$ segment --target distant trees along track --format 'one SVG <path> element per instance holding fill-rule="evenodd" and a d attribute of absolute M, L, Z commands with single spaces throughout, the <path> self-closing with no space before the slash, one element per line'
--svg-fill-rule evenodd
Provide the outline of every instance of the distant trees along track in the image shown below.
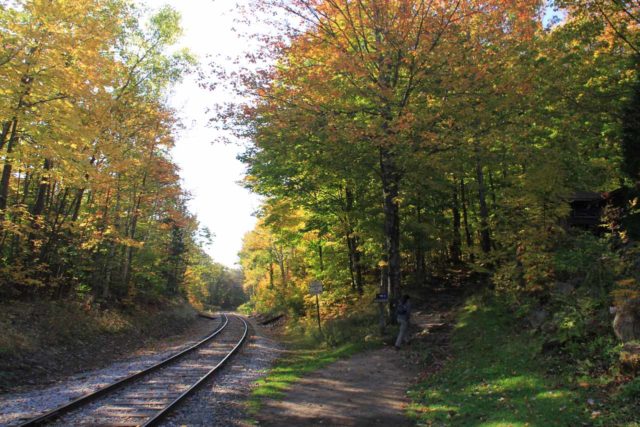
<path fill-rule="evenodd" d="M 248 335 L 248 324 L 244 319 L 238 316 L 222 314 L 220 324 L 213 333 L 201 341 L 181 352 L 151 367 L 77 399 L 65 405 L 25 422 L 20 426 L 34 426 L 52 423 L 62 425 L 93 425 L 146 426 L 156 425 L 163 419 L 178 405 L 224 365 L 232 355 L 238 351 Z"/>

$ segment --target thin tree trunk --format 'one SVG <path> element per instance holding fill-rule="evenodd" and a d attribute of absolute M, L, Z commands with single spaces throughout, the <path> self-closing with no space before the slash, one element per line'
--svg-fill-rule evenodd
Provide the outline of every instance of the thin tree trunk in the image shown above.
<path fill-rule="evenodd" d="M 361 294 L 363 293 L 362 266 L 361 263 L 361 253 L 359 247 L 359 240 L 351 223 L 351 213 L 354 208 L 354 195 L 352 189 L 347 185 L 345 188 L 345 221 L 347 229 L 347 233 L 346 237 L 349 257 L 349 264 L 352 286 L 352 290 Z"/>
<path fill-rule="evenodd" d="M 414 243 L 415 251 L 414 249 L 415 263 L 415 275 L 414 279 L 416 286 L 422 287 L 426 282 L 426 274 L 425 251 L 423 240 L 424 240 L 424 236 L 421 231 L 414 234 Z M 419 203 L 416 209 L 416 219 L 418 224 L 422 224 L 422 209 Z"/>
<path fill-rule="evenodd" d="M 12 162 L 11 155 L 18 139 L 17 132 L 17 119 L 13 119 L 11 131 L 7 147 L 7 151 L 0 181 L 0 221 L 4 220 L 5 212 L 7 207 L 11 174 L 12 174 Z"/>
<path fill-rule="evenodd" d="M 389 296 L 392 312 L 396 301 L 399 297 L 401 282 L 400 230 L 400 221 L 398 201 L 400 175 L 394 157 L 390 151 L 385 148 L 380 148 L 380 163 L 382 180 L 383 194 L 384 230 L 389 279 Z"/>
<path fill-rule="evenodd" d="M 356 283 L 354 263 L 354 258 L 353 256 L 354 252 L 353 245 L 353 241 L 348 232 L 347 231 L 346 240 L 348 251 L 348 259 L 349 269 L 351 280 L 351 289 L 355 292 L 357 288 Z"/>
<path fill-rule="evenodd" d="M 466 195 L 466 189 L 465 185 L 464 178 L 461 178 L 460 183 L 460 189 L 462 209 L 466 243 L 468 248 L 472 248 L 473 246 L 472 232 L 471 231 L 468 220 L 468 215 Z"/>
<path fill-rule="evenodd" d="M 135 236 L 142 203 L 142 194 L 145 188 L 147 179 L 147 171 L 144 172 L 139 194 L 135 198 L 135 202 L 128 232 L 127 231 L 127 236 L 133 240 L 135 240 Z M 125 262 L 122 275 L 123 284 L 127 288 L 130 295 L 132 295 L 133 288 L 129 289 L 131 267 L 133 259 L 133 249 L 130 245 L 125 248 Z"/>
<path fill-rule="evenodd" d="M 480 149 L 478 144 L 476 143 L 475 149 L 476 165 L 476 174 L 478 185 L 478 192 L 480 211 L 480 222 L 481 244 L 481 248 L 484 253 L 489 253 L 491 250 L 491 240 L 488 219 L 489 214 L 486 199 L 486 190 L 484 182 L 484 176 L 483 169 L 480 158 Z"/>
<path fill-rule="evenodd" d="M 354 237 L 353 242 L 354 246 L 354 250 L 353 255 L 354 261 L 355 273 L 356 289 L 359 294 L 363 294 L 364 290 L 363 273 L 363 268 L 361 259 L 362 257 L 362 253 L 359 248 L 360 242 L 358 237 Z"/>
<path fill-rule="evenodd" d="M 109 250 L 106 262 L 104 281 L 102 285 L 102 298 L 106 300 L 110 298 L 111 277 L 112 271 L 112 265 L 116 250 L 116 246 L 114 242 L 109 242 Z"/>
<path fill-rule="evenodd" d="M 109 299 L 111 295 L 111 284 L 113 265 L 115 261 L 114 259 L 116 254 L 116 245 L 114 241 L 109 241 L 109 252 L 106 261 L 104 281 L 102 291 L 102 299 Z M 120 175 L 118 174 L 117 180 L 115 205 L 114 214 L 114 227 L 117 231 L 120 225 L 120 204 L 121 200 L 120 181 Z M 103 218 L 104 227 L 106 228 L 108 224 L 108 215 L 109 199 L 108 195 L 105 204 Z"/>
<path fill-rule="evenodd" d="M 8 136 L 12 121 L 7 121 L 2 124 L 2 129 L 0 132 L 0 149 L 1 151 L 4 147 L 4 146 L 7 141 L 7 136 Z"/>
<path fill-rule="evenodd" d="M 273 260 L 270 260 L 269 265 L 269 283 L 270 289 L 273 289 L 274 287 L 274 273 Z"/>
<path fill-rule="evenodd" d="M 76 198 L 75 198 L 73 206 L 73 212 L 71 220 L 72 222 L 76 222 L 79 216 L 80 210 L 82 203 L 82 199 L 87 188 L 84 187 L 77 190 Z M 96 159 L 95 155 L 93 155 L 90 160 L 89 166 L 95 165 Z M 85 173 L 85 181 L 89 181 L 90 177 L 88 173 Z"/>
<path fill-rule="evenodd" d="M 287 286 L 287 272 L 285 266 L 284 257 L 284 253 L 281 253 L 282 256 L 278 258 L 279 269 L 280 269 L 283 288 L 284 290 Z"/>
<path fill-rule="evenodd" d="M 454 182 L 452 196 L 452 209 L 453 231 L 453 236 L 451 250 L 451 259 L 454 264 L 459 264 L 461 260 L 461 233 L 460 235 L 461 221 L 459 204 L 458 191 L 458 187 L 457 180 L 454 179 Z"/>
<path fill-rule="evenodd" d="M 60 234 L 58 234 L 60 226 L 64 221 L 60 219 L 65 208 L 68 195 L 68 189 L 65 189 L 60 198 L 54 213 L 53 219 L 51 222 L 51 232 L 46 244 L 42 246 L 40 258 L 46 261 L 51 259 L 51 255 L 55 253 Z M 58 266 L 58 274 L 60 274 L 62 269 L 61 266 Z"/>
<path fill-rule="evenodd" d="M 45 210 L 48 222 L 51 220 L 51 215 L 55 213 L 54 207 L 56 204 L 56 194 L 59 190 L 58 188 L 60 184 L 58 181 L 49 182 L 48 188 L 46 193 L 45 202 L 45 206 L 46 206 Z"/>
<path fill-rule="evenodd" d="M 13 150 L 18 142 L 17 128 L 18 122 L 18 115 L 16 114 L 11 121 L 12 122 L 5 160 L 0 181 L 0 223 L 4 220 L 6 208 L 7 208 L 11 174 L 12 172 L 12 163 L 11 154 Z M 30 93 L 34 79 L 30 75 L 32 64 L 31 59 L 38 49 L 39 45 L 30 47 L 25 62 L 27 69 L 21 78 L 21 83 L 24 89 L 19 98 L 16 107 L 17 112 L 22 112 L 26 105 L 25 99 Z"/>
<path fill-rule="evenodd" d="M 74 198 L 72 215 L 71 222 L 76 222 L 78 218 L 85 190 L 85 188 L 80 188 L 82 189 L 78 189 L 75 198 Z"/>
<path fill-rule="evenodd" d="M 45 159 L 43 167 L 44 171 L 38 187 L 37 195 L 36 200 L 32 209 L 32 215 L 35 217 L 40 215 L 43 213 L 46 202 L 46 197 L 49 190 L 50 184 L 50 176 L 49 171 L 51 170 L 52 164 L 51 159 Z"/>

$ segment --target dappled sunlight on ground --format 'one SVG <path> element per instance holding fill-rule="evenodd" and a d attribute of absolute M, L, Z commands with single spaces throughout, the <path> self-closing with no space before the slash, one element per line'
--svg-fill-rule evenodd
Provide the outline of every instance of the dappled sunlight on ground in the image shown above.
<path fill-rule="evenodd" d="M 448 426 L 557 426 L 590 425 L 588 415 L 577 403 L 580 399 L 578 392 L 552 378 L 546 377 L 537 357 L 536 344 L 530 337 L 505 334 L 513 325 L 499 313 L 473 306 L 462 314 L 453 337 L 454 362 L 447 365 L 444 369 L 413 389 L 410 394 L 413 402 L 408 409 L 421 425 Z"/>
<path fill-rule="evenodd" d="M 405 359 L 404 353 L 387 348 L 383 348 L 356 355 L 349 359 L 341 360 L 302 378 L 286 392 L 283 400 L 266 400 L 258 417 L 260 425 L 275 426 L 302 426 L 319 424 L 349 426 L 392 426 L 397 427 L 413 425 L 403 414 L 404 407 L 408 403 L 405 393 L 416 373 L 416 367 L 409 364 Z M 274 385 L 263 393 L 280 392 L 283 382 L 278 381 L 273 384 L 268 383 L 262 386 Z M 292 376 L 299 374 L 292 372 Z"/>

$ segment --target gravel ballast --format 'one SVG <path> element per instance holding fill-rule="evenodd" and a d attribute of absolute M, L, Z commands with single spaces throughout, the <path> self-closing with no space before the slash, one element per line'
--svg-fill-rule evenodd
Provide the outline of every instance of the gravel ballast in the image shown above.
<path fill-rule="evenodd" d="M 283 349 L 276 341 L 262 334 L 261 329 L 251 322 L 252 334 L 241 350 L 220 373 L 206 383 L 168 418 L 163 424 L 167 426 L 248 426 L 252 425 L 247 418 L 245 404 L 254 383 L 266 373 L 276 359 L 280 356 Z"/>
<path fill-rule="evenodd" d="M 246 425 L 243 401 L 248 397 L 251 386 L 270 366 L 279 353 L 279 347 L 276 342 L 255 332 L 256 328 L 252 325 L 253 333 L 243 347 L 240 353 L 232 358 L 222 372 L 210 380 L 183 405 L 164 424 L 169 425 L 196 425 L 235 426 Z M 45 389 L 0 395 L 0 425 L 12 426 L 62 405 L 82 395 L 95 390 L 133 373 L 146 368 L 193 344 L 197 339 L 191 339 L 181 343 L 163 347 L 158 345 L 155 352 L 151 350 L 114 363 L 103 369 L 96 370 L 73 376 Z M 217 319 L 208 323 L 207 334 L 220 325 Z M 206 334 L 196 337 L 201 338 Z"/>

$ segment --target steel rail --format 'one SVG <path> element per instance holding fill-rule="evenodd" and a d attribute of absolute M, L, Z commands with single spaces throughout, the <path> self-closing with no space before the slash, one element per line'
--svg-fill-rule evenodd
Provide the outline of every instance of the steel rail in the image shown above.
<path fill-rule="evenodd" d="M 240 339 L 224 358 L 203 376 L 195 383 L 172 402 L 142 425 L 142 427 L 149 427 L 158 425 L 163 420 L 167 417 L 169 413 L 173 410 L 200 387 L 203 383 L 211 377 L 220 369 L 224 366 L 231 356 L 235 354 L 245 341 L 248 334 L 248 324 L 242 317 L 234 316 L 235 317 L 242 321 L 244 328 L 243 334 Z"/>
<path fill-rule="evenodd" d="M 195 344 L 152 366 L 135 373 L 95 391 L 81 396 L 74 400 L 18 425 L 22 427 L 41 425 L 57 418 L 73 410 L 89 403 L 117 389 L 157 370 L 192 352 L 210 341 L 226 328 L 229 322 L 228 316 L 222 314 L 223 323 L 211 334 Z"/>

